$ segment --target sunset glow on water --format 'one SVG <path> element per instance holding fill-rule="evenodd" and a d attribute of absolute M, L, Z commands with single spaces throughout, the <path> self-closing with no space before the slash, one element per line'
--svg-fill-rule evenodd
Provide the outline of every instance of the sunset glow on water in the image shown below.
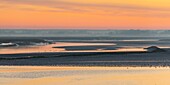
<path fill-rule="evenodd" d="M 96 46 L 94 45 L 101 46 L 99 45 L 104 46 L 102 45 L 107 46 L 114 46 L 115 44 L 95 43 L 58 43 L 54 44 L 41 46 L 37 46 L 19 47 L 3 48 L 5 49 L 1 48 L 0 50 L 0 54 L 10 54 L 25 53 L 35 53 L 50 52 L 130 52 L 139 51 L 143 52 L 142 51 L 144 52 L 147 51 L 142 48 L 130 48 L 128 49 L 129 48 L 125 48 L 114 50 L 105 50 L 101 49 L 91 50 L 82 50 L 72 51 L 68 51 L 63 48 L 54 48 L 52 47 L 59 46 L 57 47 L 62 46 Z"/>

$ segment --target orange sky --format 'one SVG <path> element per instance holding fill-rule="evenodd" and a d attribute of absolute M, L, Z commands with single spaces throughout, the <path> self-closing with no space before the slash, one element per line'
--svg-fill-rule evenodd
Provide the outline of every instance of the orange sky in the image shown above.
<path fill-rule="evenodd" d="M 63 28 L 68 29 L 170 29 L 170 0 L 0 0 L 0 28 L 34 28 L 38 29 L 42 28 L 61 29 Z"/>

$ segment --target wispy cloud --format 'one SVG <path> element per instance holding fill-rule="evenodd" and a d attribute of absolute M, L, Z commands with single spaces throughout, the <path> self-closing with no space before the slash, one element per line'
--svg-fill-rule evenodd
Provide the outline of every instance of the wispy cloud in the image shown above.
<path fill-rule="evenodd" d="M 81 4 L 77 4 L 77 6 L 75 3 L 71 3 L 65 2 L 58 0 L 47 0 L 49 1 L 45 0 L 0 0 L 0 2 L 1 2 L 8 5 L 7 7 L 6 5 L 6 8 L 11 7 L 13 5 L 25 5 L 36 6 L 38 7 L 36 8 L 32 8 L 24 6 L 23 7 L 21 6 L 17 8 L 20 9 L 25 10 L 32 11 L 30 10 L 35 11 L 35 10 L 39 11 L 43 11 L 43 10 L 36 9 L 39 7 L 37 6 L 43 7 L 50 8 L 47 10 L 46 8 L 44 11 L 55 12 L 71 12 L 69 11 L 74 12 L 85 12 L 88 10 L 82 9 L 81 8 Z"/>
<path fill-rule="evenodd" d="M 154 16 L 152 15 L 158 16 L 162 16 L 167 15 L 165 16 L 170 16 L 170 8 L 152 7 L 144 6 L 140 6 L 124 4 L 108 4 L 86 3 L 76 2 L 72 2 L 69 0 L 0 0 L 0 2 L 7 4 L 14 5 L 12 4 L 19 5 L 29 5 L 36 6 L 47 7 L 50 9 L 41 10 L 34 8 L 26 7 L 22 7 L 22 6 L 17 9 L 32 11 L 41 11 L 58 12 L 91 12 L 101 11 L 109 14 L 118 15 L 135 15 L 135 14 L 147 16 Z M 119 10 L 119 12 L 115 12 L 118 10 Z M 152 14 L 153 12 L 157 14 Z M 146 13 L 141 13 L 144 12 Z M 161 14 L 160 12 L 161 10 Z"/>

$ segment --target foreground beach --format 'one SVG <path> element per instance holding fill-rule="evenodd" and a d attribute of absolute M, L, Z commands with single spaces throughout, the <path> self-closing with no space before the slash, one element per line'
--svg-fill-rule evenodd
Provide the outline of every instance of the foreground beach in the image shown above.
<path fill-rule="evenodd" d="M 0 66 L 0 85 L 106 85 L 104 84 L 111 85 L 167 85 L 170 83 L 169 79 L 170 75 L 170 68 L 168 67 L 156 67 L 158 68 L 152 67 L 104 67 L 60 67 L 34 66 Z"/>

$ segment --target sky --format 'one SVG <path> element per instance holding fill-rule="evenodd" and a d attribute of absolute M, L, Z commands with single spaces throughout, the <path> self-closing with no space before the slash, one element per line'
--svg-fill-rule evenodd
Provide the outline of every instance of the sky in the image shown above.
<path fill-rule="evenodd" d="M 19 28 L 24 29 L 100 29 L 98 30 L 107 29 L 145 29 L 153 30 L 162 29 L 170 29 L 170 0 L 0 0 L 0 28 L 17 29 Z"/>

